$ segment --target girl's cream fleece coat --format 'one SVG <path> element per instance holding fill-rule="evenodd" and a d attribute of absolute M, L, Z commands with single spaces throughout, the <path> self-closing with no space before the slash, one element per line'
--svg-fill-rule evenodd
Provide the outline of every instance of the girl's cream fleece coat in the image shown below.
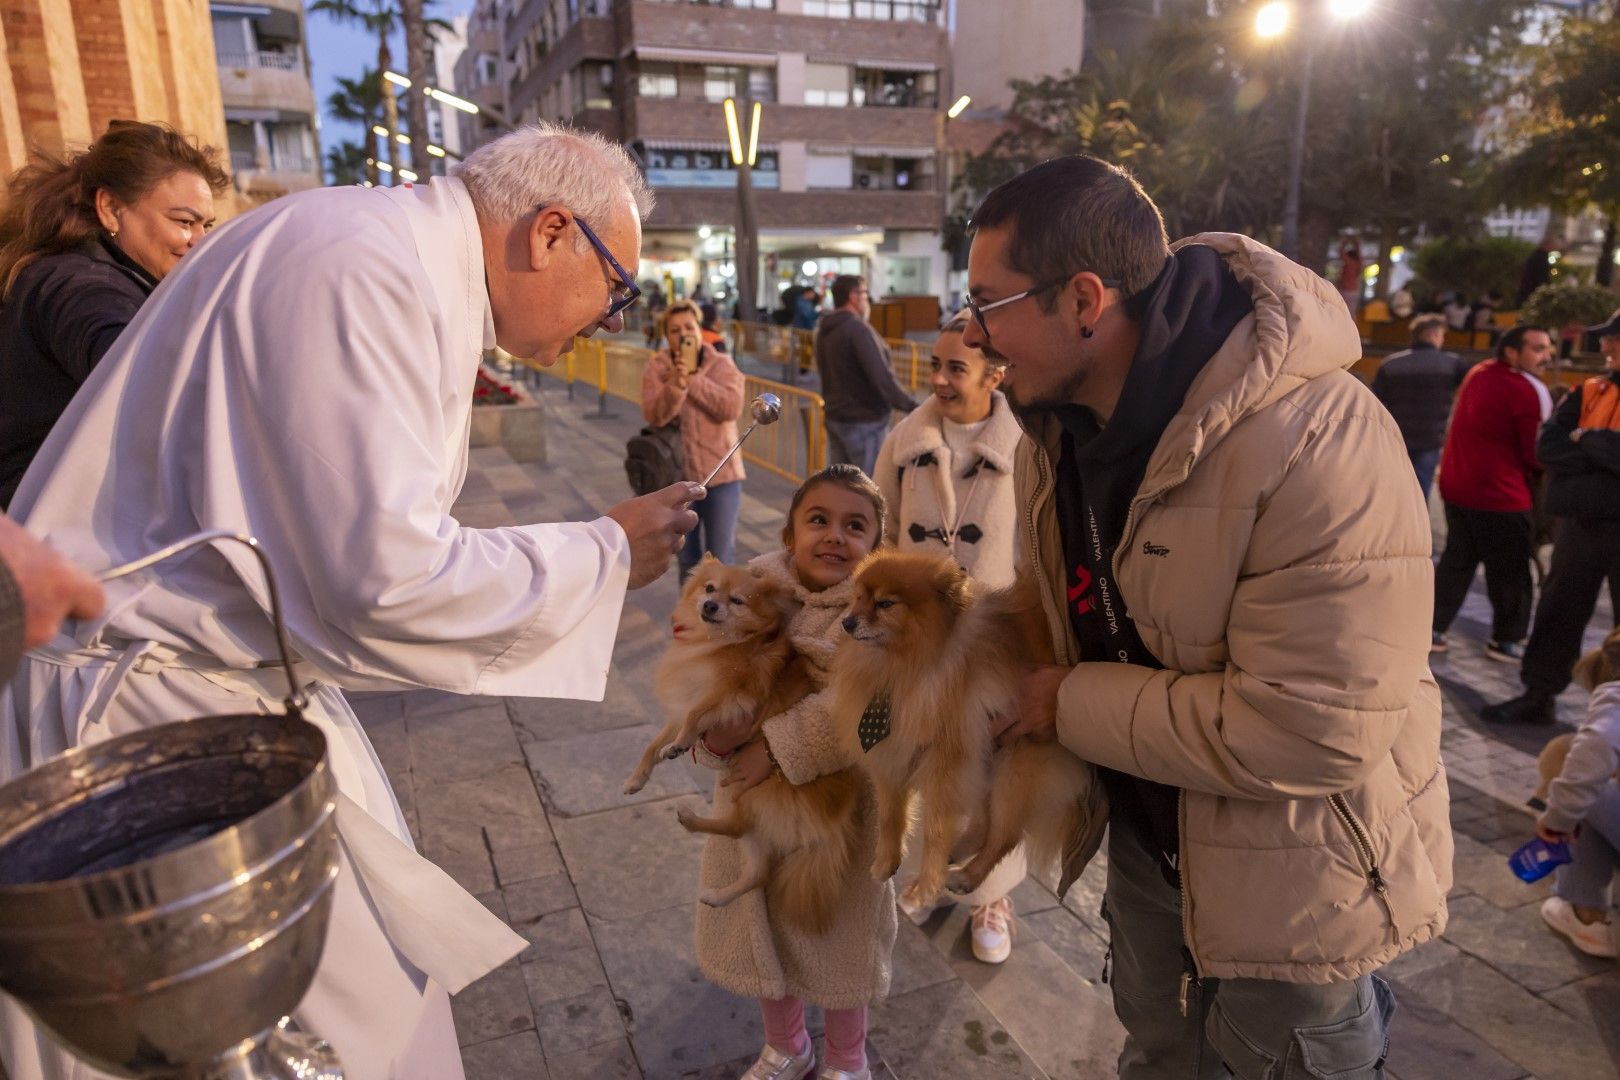
<path fill-rule="evenodd" d="M 825 1008 L 849 1008 L 872 1003 L 887 995 L 897 923 L 892 884 L 874 882 L 869 873 L 876 846 L 876 799 L 869 790 L 859 804 L 856 820 L 862 836 L 859 855 L 845 888 L 843 905 L 832 928 L 823 935 L 809 935 L 786 930 L 771 920 L 762 891 L 755 889 L 724 908 L 697 907 L 696 952 L 702 973 L 712 982 L 741 996 L 773 999 L 793 995 Z M 836 721 L 827 711 L 829 694 L 822 690 L 764 724 L 765 737 L 787 780 L 799 785 L 852 764 L 837 735 Z M 800 586 L 785 551 L 759 557 L 750 564 L 791 585 L 803 605 L 789 630 L 794 648 L 810 660 L 823 686 L 843 630 L 839 623 L 853 593 L 851 580 L 817 593 Z M 702 887 L 715 888 L 734 881 L 741 868 L 737 841 L 711 835 L 705 840 L 701 868 Z M 713 800 L 718 811 L 730 805 L 732 794 L 717 783 Z M 725 761 L 705 753 L 699 744 L 698 761 L 722 769 Z"/>

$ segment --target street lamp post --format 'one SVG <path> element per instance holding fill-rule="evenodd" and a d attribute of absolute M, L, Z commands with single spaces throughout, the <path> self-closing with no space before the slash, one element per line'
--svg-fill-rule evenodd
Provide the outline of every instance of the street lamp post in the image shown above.
<path fill-rule="evenodd" d="M 724 108 L 731 159 L 737 173 L 738 217 L 736 232 L 736 254 L 734 259 L 737 283 L 737 319 L 742 322 L 757 322 L 758 227 L 751 173 L 756 162 L 762 113 L 762 104 L 744 96 L 740 109 L 737 99 L 726 97 Z M 741 117 L 748 116 L 749 132 L 745 146 L 741 128 Z"/>
<path fill-rule="evenodd" d="M 1297 259 L 1300 204 L 1311 85 L 1318 38 L 1316 33 L 1307 31 L 1305 39 L 1293 136 L 1290 148 L 1289 169 L 1283 214 L 1280 250 L 1289 259 Z M 1294 5 L 1284 0 L 1274 0 L 1257 10 L 1255 26 L 1257 35 L 1264 39 L 1276 39 L 1286 33 L 1293 19 Z M 1348 21 L 1366 14 L 1372 6 L 1372 0 L 1317 0 L 1318 4 L 1325 3 L 1327 10 L 1340 21 Z"/>

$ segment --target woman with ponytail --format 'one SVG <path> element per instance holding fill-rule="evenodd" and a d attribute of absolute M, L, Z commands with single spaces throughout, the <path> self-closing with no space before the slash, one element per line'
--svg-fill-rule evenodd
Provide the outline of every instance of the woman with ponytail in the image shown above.
<path fill-rule="evenodd" d="M 83 151 L 59 157 L 39 153 L 9 180 L 0 217 L 0 510 L 8 504 L 28 466 L 71 398 L 162 278 L 214 223 L 214 198 L 230 183 L 212 148 L 202 147 L 164 125 L 114 120 L 102 137 Z"/>

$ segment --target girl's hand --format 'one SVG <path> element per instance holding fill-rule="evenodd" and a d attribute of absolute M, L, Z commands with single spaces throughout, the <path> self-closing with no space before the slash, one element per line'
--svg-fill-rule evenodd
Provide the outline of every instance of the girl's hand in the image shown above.
<path fill-rule="evenodd" d="M 757 738 L 744 745 L 730 760 L 726 777 L 721 781 L 721 785 L 729 788 L 735 799 L 768 779 L 774 770 L 763 738 Z"/>
<path fill-rule="evenodd" d="M 746 715 L 730 720 L 722 720 L 707 730 L 702 738 L 705 746 L 711 753 L 724 756 L 746 743 L 753 737 L 755 725 L 754 716 Z"/>
<path fill-rule="evenodd" d="M 1550 828 L 1538 820 L 1535 829 L 1536 837 L 1548 843 L 1569 843 L 1575 839 L 1576 832 L 1562 832 Z"/>

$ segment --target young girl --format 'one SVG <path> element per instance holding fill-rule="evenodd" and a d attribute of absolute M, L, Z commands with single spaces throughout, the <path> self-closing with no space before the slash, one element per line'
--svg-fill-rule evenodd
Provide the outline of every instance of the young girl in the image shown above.
<path fill-rule="evenodd" d="M 875 800 L 868 791 L 857 814 L 864 838 L 832 928 L 820 935 L 808 935 L 778 926 L 758 889 L 721 908 L 697 907 L 697 961 L 707 979 L 735 994 L 760 998 L 768 1044 L 743 1080 L 799 1080 L 810 1075 L 816 1063 L 803 1019 L 806 1000 L 825 1010 L 826 1054 L 816 1080 L 870 1080 L 864 1053 L 868 1005 L 887 994 L 896 925 L 892 885 L 873 881 L 869 872 L 876 846 Z M 882 541 L 885 506 L 877 486 L 855 466 L 837 464 L 809 478 L 793 496 L 783 536 L 785 551 L 760 557 L 751 564 L 791 586 L 803 606 L 789 627 L 793 647 L 814 666 L 817 684 L 824 686 L 843 631 L 839 622 L 852 596 L 851 576 L 859 560 Z M 828 695 L 821 690 L 763 725 L 763 736 L 739 745 L 749 732 L 712 729 L 699 745 L 698 760 L 728 772 L 715 788 L 717 813 L 778 768 L 790 783 L 802 784 L 850 765 L 837 733 L 838 718 L 828 715 Z M 701 872 L 704 889 L 727 885 L 741 871 L 738 841 L 711 835 L 705 841 Z"/>
<path fill-rule="evenodd" d="M 1540 913 L 1549 926 L 1587 954 L 1611 958 L 1617 956 L 1608 921 L 1611 879 L 1620 862 L 1620 787 L 1614 779 L 1620 760 L 1620 631 L 1611 632 L 1600 649 L 1583 658 L 1575 669 L 1576 679 L 1591 691 L 1586 717 L 1572 742 L 1560 774 L 1550 785 L 1546 808 L 1537 823 L 1536 834 L 1545 841 L 1573 843 L 1574 862 L 1558 868 L 1554 895 L 1544 902 Z"/>

